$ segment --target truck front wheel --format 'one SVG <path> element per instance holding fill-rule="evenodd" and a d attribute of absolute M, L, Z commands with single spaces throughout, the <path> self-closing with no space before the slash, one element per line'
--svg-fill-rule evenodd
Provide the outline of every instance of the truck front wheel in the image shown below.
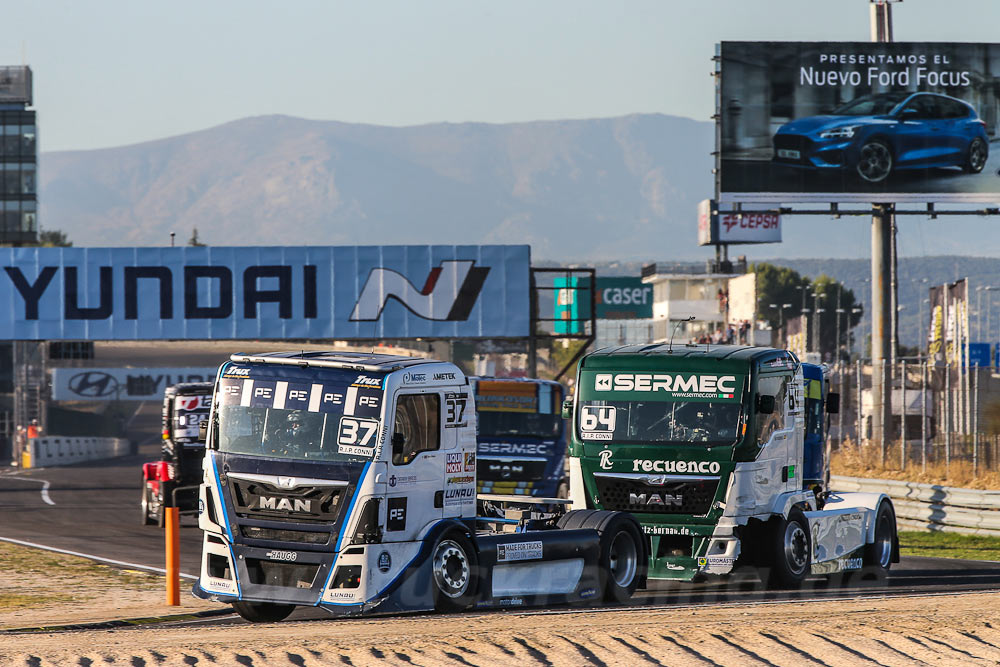
<path fill-rule="evenodd" d="M 771 535 L 770 561 L 762 574 L 762 578 L 768 588 L 799 588 L 809 572 L 811 549 L 811 544 L 808 523 L 800 508 L 793 508 L 786 519 L 775 520 Z"/>
<path fill-rule="evenodd" d="M 248 621 L 256 623 L 277 622 L 285 619 L 294 611 L 295 605 L 278 604 L 274 603 L 239 601 L 232 603 L 233 609 L 243 618 Z"/>
<path fill-rule="evenodd" d="M 648 557 L 645 538 L 638 523 L 632 515 L 622 512 L 595 510 L 571 511 L 559 519 L 558 526 L 562 529 L 592 529 L 598 531 L 600 541 L 599 574 L 602 584 L 604 600 L 621 603 L 629 600 L 646 576 Z"/>
<path fill-rule="evenodd" d="M 473 603 L 477 585 L 477 559 L 475 551 L 468 539 L 459 533 L 451 533 L 442 537 L 434 547 L 431 563 L 433 579 L 435 608 L 439 611 L 448 612 L 464 610 Z"/>

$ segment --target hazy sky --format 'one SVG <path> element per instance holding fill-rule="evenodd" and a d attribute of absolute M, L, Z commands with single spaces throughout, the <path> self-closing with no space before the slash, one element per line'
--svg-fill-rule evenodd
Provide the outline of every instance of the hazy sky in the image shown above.
<path fill-rule="evenodd" d="M 278 113 L 317 119 L 393 125 L 472 121 L 499 122 L 613 116 L 637 112 L 658 112 L 707 120 L 713 112 L 712 56 L 718 40 L 868 40 L 868 0 L 605 0 L 504 0 L 302 1 L 215 0 L 155 2 L 128 1 L 88 2 L 15 2 L 4 6 L 0 64 L 28 63 L 33 68 L 41 150 L 48 151 L 118 146 L 194 131 L 247 116 Z M 1000 15 L 1000 0 L 908 0 L 894 7 L 896 39 L 900 41 L 996 41 Z"/>

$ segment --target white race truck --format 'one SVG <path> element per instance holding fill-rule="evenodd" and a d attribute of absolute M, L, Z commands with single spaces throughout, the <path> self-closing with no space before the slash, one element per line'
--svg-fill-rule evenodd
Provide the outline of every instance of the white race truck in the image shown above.
<path fill-rule="evenodd" d="M 204 533 L 201 573 L 193 589 L 195 596 L 231 603 L 238 614 L 251 621 L 281 621 L 298 606 L 315 606 L 340 614 L 521 606 L 557 602 L 579 603 L 627 599 L 644 581 L 648 553 L 639 523 L 629 512 L 589 511 L 560 513 L 510 508 L 501 515 L 477 516 L 476 413 L 468 380 L 456 365 L 448 363 L 388 355 L 308 352 L 234 356 L 220 368 L 205 433 L 207 444 L 199 506 L 199 523 Z M 494 510 L 505 498 L 485 497 Z M 538 499 L 538 507 L 551 507 L 554 499 Z"/>

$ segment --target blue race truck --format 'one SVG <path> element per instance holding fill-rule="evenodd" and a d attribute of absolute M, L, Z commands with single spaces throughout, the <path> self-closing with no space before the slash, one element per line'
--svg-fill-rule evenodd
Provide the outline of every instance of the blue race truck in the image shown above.
<path fill-rule="evenodd" d="M 470 377 L 478 419 L 478 493 L 485 494 L 526 495 L 535 497 L 568 498 L 568 481 L 565 471 L 565 460 L 567 448 L 566 432 L 561 413 L 563 386 L 557 382 L 538 379 Z"/>

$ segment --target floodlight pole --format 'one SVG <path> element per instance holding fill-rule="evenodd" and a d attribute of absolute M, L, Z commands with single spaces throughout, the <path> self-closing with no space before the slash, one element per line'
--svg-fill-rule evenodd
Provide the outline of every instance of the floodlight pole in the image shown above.
<path fill-rule="evenodd" d="M 891 383 L 892 365 L 886 361 L 895 359 L 895 320 L 893 290 L 895 279 L 892 270 L 894 255 L 894 206 L 889 203 L 873 204 L 871 252 L 872 288 L 872 331 L 871 340 L 872 362 L 872 423 L 871 440 L 879 443 L 881 451 L 885 451 L 888 433 L 892 425 L 892 387 Z M 892 42 L 891 4 L 885 0 L 870 0 L 871 38 L 873 42 Z"/>

